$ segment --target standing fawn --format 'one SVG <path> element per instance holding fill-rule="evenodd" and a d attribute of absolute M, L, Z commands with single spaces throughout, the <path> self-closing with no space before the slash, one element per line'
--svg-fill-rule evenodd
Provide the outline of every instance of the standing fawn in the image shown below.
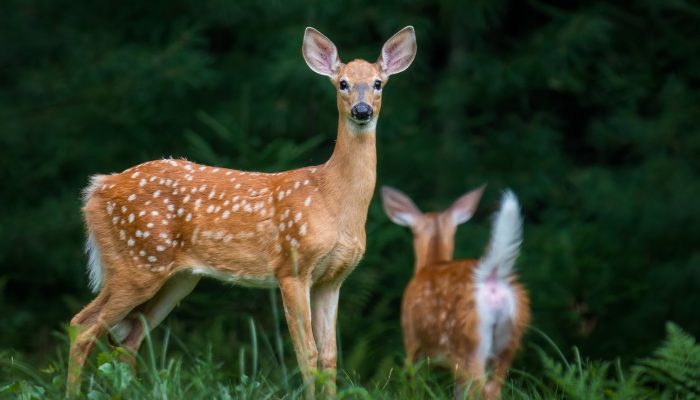
<path fill-rule="evenodd" d="M 500 208 L 494 219 L 489 247 L 481 259 L 453 260 L 455 228 L 470 219 L 476 209 L 483 191 L 483 186 L 460 197 L 450 208 L 440 213 L 422 213 L 407 196 L 397 190 L 387 187 L 381 188 L 384 210 L 394 223 L 412 228 L 416 262 L 414 275 L 404 292 L 401 318 L 408 361 L 414 362 L 426 357 L 452 369 L 457 381 L 456 398 L 469 384 L 486 399 L 498 398 L 504 380 L 530 318 L 528 295 L 514 275 L 513 267 L 519 251 L 522 233 L 522 220 L 517 199 L 511 191 L 505 191 Z M 487 377 L 486 369 L 493 370 Z"/>
<path fill-rule="evenodd" d="M 414 29 L 408 25 L 386 42 L 376 63 L 359 60 L 341 64 L 335 45 L 317 30 L 307 27 L 301 53 L 312 71 L 329 77 L 336 89 L 339 114 L 337 140 L 332 156 L 325 164 L 277 173 L 255 173 L 201 165 L 186 161 L 169 159 L 146 162 L 117 174 L 93 176 L 84 193 L 84 213 L 88 236 L 89 272 L 91 288 L 100 293 L 70 321 L 78 332 L 71 344 L 67 382 L 69 395 L 79 394 L 81 371 L 96 339 L 108 333 L 134 355 L 145 336 L 144 330 L 156 327 L 183 297 L 189 295 L 202 275 L 250 287 L 280 287 L 287 322 L 308 399 L 315 396 L 313 377 L 318 365 L 331 376 L 331 382 L 324 388 L 331 397 L 335 390 L 337 305 L 341 283 L 359 262 L 365 251 L 365 223 L 376 180 L 375 128 L 381 105 L 382 90 L 389 77 L 408 68 L 417 53 Z M 141 324 L 138 314 L 144 315 L 147 325 Z"/>

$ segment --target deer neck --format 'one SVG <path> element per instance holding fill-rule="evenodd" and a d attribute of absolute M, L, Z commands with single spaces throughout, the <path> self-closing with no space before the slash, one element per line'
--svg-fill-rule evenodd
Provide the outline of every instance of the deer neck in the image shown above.
<path fill-rule="evenodd" d="M 427 227 L 428 231 L 414 232 L 415 272 L 416 272 L 430 265 L 452 261 L 454 258 L 454 232 L 443 232 L 440 219 L 433 214 L 429 217 L 435 222 Z"/>
<path fill-rule="evenodd" d="M 333 152 L 324 169 L 324 184 L 321 189 L 330 209 L 334 210 L 342 225 L 346 227 L 351 226 L 364 229 L 369 205 L 374 191 L 376 180 L 376 119 L 364 129 L 360 130 L 341 115 L 339 119 L 337 141 Z"/>

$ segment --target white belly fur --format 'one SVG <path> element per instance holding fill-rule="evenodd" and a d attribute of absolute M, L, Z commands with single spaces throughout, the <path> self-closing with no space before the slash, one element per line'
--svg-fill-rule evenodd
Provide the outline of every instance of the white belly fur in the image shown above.
<path fill-rule="evenodd" d="M 240 274 L 234 274 L 229 272 L 225 272 L 204 266 L 198 266 L 190 268 L 192 274 L 205 276 L 213 278 L 223 282 L 246 287 L 259 288 L 275 288 L 278 284 L 277 280 L 274 275 L 264 276 L 247 276 Z"/>
<path fill-rule="evenodd" d="M 484 283 L 476 284 L 476 301 L 478 316 L 479 345 L 476 350 L 476 356 L 482 365 L 487 366 L 490 360 L 506 348 L 510 340 L 512 332 L 512 323 L 515 319 L 517 310 L 515 294 L 508 283 L 500 280 L 488 279 Z"/>

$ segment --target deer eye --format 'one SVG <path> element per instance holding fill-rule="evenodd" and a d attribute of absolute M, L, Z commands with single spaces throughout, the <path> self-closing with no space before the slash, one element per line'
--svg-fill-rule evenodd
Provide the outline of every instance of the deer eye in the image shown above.
<path fill-rule="evenodd" d="M 345 80 L 341 80 L 339 83 L 339 89 L 344 91 L 348 89 L 348 85 L 346 81 Z"/>
<path fill-rule="evenodd" d="M 381 90 L 382 86 L 382 82 L 379 80 L 375 80 L 374 84 L 373 86 L 375 90 Z"/>

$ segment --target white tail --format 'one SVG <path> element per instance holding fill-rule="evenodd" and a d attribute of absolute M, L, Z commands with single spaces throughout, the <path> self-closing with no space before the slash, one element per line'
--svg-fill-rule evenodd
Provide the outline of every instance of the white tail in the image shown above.
<path fill-rule="evenodd" d="M 376 179 L 376 148 L 375 127 L 381 107 L 382 90 L 390 76 L 407 68 L 417 52 L 413 27 L 406 27 L 387 40 L 376 63 L 358 60 L 343 64 L 333 43 L 314 28 L 306 28 L 301 52 L 309 67 L 316 72 L 329 77 L 336 90 L 339 115 L 336 145 L 331 157 L 325 164 L 276 173 L 247 172 L 196 164 L 185 160 L 155 160 L 135 166 L 117 174 L 94 176 L 84 194 L 84 211 L 88 235 L 86 247 L 89 257 L 90 288 L 100 291 L 96 298 L 70 321 L 78 332 L 69 352 L 68 395 L 78 394 L 82 367 L 97 338 L 108 332 L 134 354 L 146 334 L 137 314 L 142 314 L 150 330 L 158 325 L 167 315 L 195 286 L 202 275 L 246 286 L 279 286 L 289 329 L 308 398 L 314 397 L 313 373 L 319 366 L 331 376 L 325 389 L 328 396 L 334 397 L 336 358 L 336 324 L 338 297 L 341 284 L 363 256 L 366 242 L 365 222 Z"/>
<path fill-rule="evenodd" d="M 475 271 L 475 276 L 476 282 L 484 282 L 490 278 L 501 280 L 508 278 L 512 273 L 515 262 L 519 253 L 520 247 L 522 240 L 522 220 L 519 203 L 514 193 L 510 190 L 506 190 L 502 197 L 500 208 L 493 221 L 490 244 L 486 253 L 480 261 Z"/>

